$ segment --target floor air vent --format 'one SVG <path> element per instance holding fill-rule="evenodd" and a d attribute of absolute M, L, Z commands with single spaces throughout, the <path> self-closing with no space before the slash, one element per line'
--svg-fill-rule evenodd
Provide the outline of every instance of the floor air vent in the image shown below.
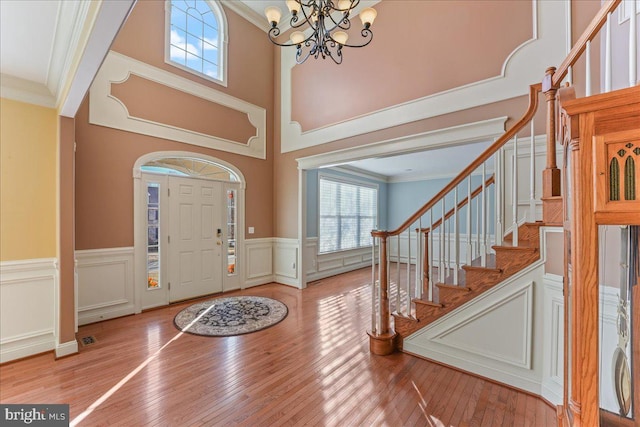
<path fill-rule="evenodd" d="M 81 343 L 83 346 L 87 346 L 96 343 L 97 341 L 94 336 L 89 336 L 81 338 Z"/>

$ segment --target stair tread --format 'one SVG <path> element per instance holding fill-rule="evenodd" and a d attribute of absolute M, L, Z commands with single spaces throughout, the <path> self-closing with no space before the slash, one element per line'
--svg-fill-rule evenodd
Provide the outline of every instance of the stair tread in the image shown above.
<path fill-rule="evenodd" d="M 517 245 L 519 246 L 514 246 L 507 244 L 503 244 L 501 245 L 495 245 L 491 247 L 495 250 L 506 250 L 527 251 L 534 252 L 538 250 L 538 247 L 522 244 Z M 505 243 L 507 242 L 502 242 Z"/>
<path fill-rule="evenodd" d="M 414 301 L 415 303 L 429 306 L 441 308 L 444 306 L 443 304 L 435 302 L 422 299 L 414 299 Z"/>
<path fill-rule="evenodd" d="M 470 265 L 466 265 L 462 267 L 465 271 L 469 271 L 473 270 L 474 271 L 483 271 L 500 273 L 502 270 L 494 266 L 493 267 L 487 266 L 486 267 Z"/>
<path fill-rule="evenodd" d="M 445 283 L 436 283 L 436 286 L 440 288 L 450 289 L 462 291 L 466 292 L 470 292 L 472 290 L 471 289 L 465 286 L 451 284 Z"/>

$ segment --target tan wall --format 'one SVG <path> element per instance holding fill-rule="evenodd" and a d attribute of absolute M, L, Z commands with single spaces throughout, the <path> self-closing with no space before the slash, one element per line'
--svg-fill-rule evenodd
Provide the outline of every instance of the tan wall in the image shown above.
<path fill-rule="evenodd" d="M 57 171 L 56 158 L 58 124 L 56 110 L 6 99 L 0 99 L 0 260 L 5 261 L 56 257 L 56 175 Z"/>
<path fill-rule="evenodd" d="M 72 341 L 75 336 L 75 285 L 74 280 L 75 276 L 74 219 L 74 152 L 75 132 L 74 119 L 65 117 L 59 117 L 58 162 L 59 166 L 58 185 L 58 210 L 59 214 L 58 225 L 58 236 L 59 284 L 60 288 L 59 331 L 58 339 L 61 344 Z"/>
<path fill-rule="evenodd" d="M 88 97 L 83 103 L 76 117 L 76 249 L 88 249 L 133 246 L 133 183 L 132 172 L 135 161 L 142 155 L 157 151 L 188 151 L 205 154 L 228 162 L 239 168 L 246 178 L 246 226 L 256 227 L 254 237 L 273 237 L 273 142 L 271 125 L 267 131 L 267 160 L 262 160 L 172 141 L 88 124 Z M 268 124 L 271 120 L 273 108 L 273 46 L 268 40 L 265 33 L 230 10 L 225 9 L 229 29 L 228 84 L 227 88 L 164 63 L 164 1 L 139 1 L 114 43 L 113 50 L 252 103 L 266 109 Z M 197 113 L 198 104 L 186 101 L 173 104 L 171 108 Z M 151 99 L 157 95 L 150 86 L 144 95 Z M 226 129 L 220 128 L 218 135 L 229 135 Z"/>
<path fill-rule="evenodd" d="M 307 131 L 461 86 L 500 75 L 506 59 L 518 46 L 533 37 L 532 1 L 464 1 L 431 1 L 413 2 L 383 1 L 375 6 L 378 16 L 373 27 L 374 36 L 371 44 L 363 49 L 343 49 L 344 61 L 339 67 L 330 60 L 310 60 L 292 69 L 292 120 L 301 124 L 303 131 Z M 355 27 L 350 33 L 349 43 L 359 43 L 361 23 L 357 17 L 352 22 Z M 313 108 L 309 108 L 309 100 L 313 100 Z"/>

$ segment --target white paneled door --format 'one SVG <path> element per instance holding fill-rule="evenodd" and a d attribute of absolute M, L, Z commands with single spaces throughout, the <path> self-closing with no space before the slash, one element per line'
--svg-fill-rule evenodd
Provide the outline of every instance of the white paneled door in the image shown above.
<path fill-rule="evenodd" d="M 222 182 L 170 176 L 169 181 L 169 202 L 170 208 L 169 223 L 169 300 L 172 302 L 223 291 L 222 263 L 222 233 L 221 202 Z"/>

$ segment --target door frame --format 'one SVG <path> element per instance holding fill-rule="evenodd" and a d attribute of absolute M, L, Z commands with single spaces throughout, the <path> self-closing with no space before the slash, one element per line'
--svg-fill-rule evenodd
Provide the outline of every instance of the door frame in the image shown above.
<path fill-rule="evenodd" d="M 210 156 L 198 153 L 186 151 L 159 151 L 145 154 L 137 159 L 133 167 L 134 213 L 134 254 L 133 259 L 134 281 L 134 291 L 135 313 L 139 313 L 143 310 L 168 304 L 169 295 L 167 290 L 163 291 L 166 296 L 159 301 L 143 307 L 143 293 L 148 292 L 146 286 L 146 254 L 147 230 L 145 218 L 147 205 L 145 186 L 148 180 L 143 178 L 142 166 L 152 161 L 156 161 L 165 158 L 184 158 L 195 159 L 216 164 L 232 171 L 237 177 L 239 181 L 218 181 L 225 183 L 222 188 L 226 189 L 230 185 L 236 186 L 237 192 L 237 206 L 236 249 L 239 253 L 236 269 L 237 274 L 236 285 L 228 286 L 235 281 L 223 280 L 223 292 L 231 290 L 244 288 L 245 266 L 245 200 L 246 180 L 241 171 L 235 166 L 223 160 Z M 158 173 L 159 181 L 164 179 L 165 187 L 168 182 L 165 175 Z M 146 178 L 154 174 L 144 172 Z M 223 269 L 223 278 L 227 277 Z M 206 179 L 201 176 L 196 179 Z"/>

